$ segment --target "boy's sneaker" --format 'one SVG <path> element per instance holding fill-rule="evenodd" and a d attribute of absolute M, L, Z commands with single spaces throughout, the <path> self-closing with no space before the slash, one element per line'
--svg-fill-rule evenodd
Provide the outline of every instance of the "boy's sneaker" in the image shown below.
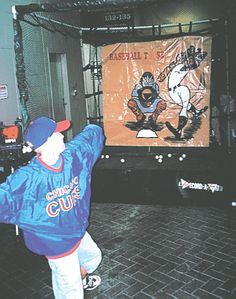
<path fill-rule="evenodd" d="M 84 290 L 88 291 L 93 290 L 98 287 L 101 283 L 101 278 L 97 275 L 87 275 L 83 280 L 83 286 Z"/>

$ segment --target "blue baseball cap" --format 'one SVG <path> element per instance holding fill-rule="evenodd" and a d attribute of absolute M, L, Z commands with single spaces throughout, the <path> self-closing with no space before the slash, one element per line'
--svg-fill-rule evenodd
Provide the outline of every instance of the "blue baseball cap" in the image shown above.
<path fill-rule="evenodd" d="M 32 149 L 36 149 L 45 143 L 50 136 L 55 132 L 62 132 L 68 130 L 71 124 L 69 120 L 65 120 L 58 122 L 57 122 L 50 118 L 45 116 L 42 116 L 37 118 L 29 124 L 25 134 L 25 141 Z"/>

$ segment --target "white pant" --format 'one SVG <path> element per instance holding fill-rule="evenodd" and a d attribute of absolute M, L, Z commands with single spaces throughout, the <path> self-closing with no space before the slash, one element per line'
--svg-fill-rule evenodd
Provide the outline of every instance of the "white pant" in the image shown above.
<path fill-rule="evenodd" d="M 183 85 L 180 86 L 175 89 L 170 91 L 169 94 L 173 101 L 180 106 L 181 106 L 180 116 L 183 116 L 187 118 L 187 111 L 189 107 L 189 101 L 191 96 L 190 95 L 190 91 L 188 87 Z"/>
<path fill-rule="evenodd" d="M 49 265 L 52 271 L 52 281 L 53 291 L 56 299 L 84 299 L 84 293 L 80 268 L 84 268 L 88 273 L 94 272 L 100 263 L 102 258 L 101 251 L 88 233 L 86 232 L 78 248 L 71 254 L 67 256 L 61 258 L 55 259 L 48 259 Z"/>

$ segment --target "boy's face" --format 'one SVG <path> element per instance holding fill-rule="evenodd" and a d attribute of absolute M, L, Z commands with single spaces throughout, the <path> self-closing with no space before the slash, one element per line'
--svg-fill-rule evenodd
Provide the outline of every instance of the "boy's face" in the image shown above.
<path fill-rule="evenodd" d="M 56 155 L 60 155 L 65 149 L 64 139 L 64 135 L 62 133 L 58 132 L 54 133 L 53 133 L 43 145 L 36 149 L 36 152 L 39 153 L 53 152 Z"/>

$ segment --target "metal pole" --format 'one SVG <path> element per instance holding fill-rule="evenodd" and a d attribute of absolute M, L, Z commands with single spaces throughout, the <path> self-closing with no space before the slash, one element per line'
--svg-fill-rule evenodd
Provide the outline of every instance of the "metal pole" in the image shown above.
<path fill-rule="evenodd" d="M 36 14 L 33 15 L 39 19 L 50 22 L 73 29 L 82 31 L 91 31 L 91 28 L 87 27 L 79 27 L 65 23 L 46 17 Z M 178 27 L 179 29 L 180 23 L 175 23 L 177 24 L 162 24 L 137 26 L 134 26 L 133 29 L 136 30 L 152 29 L 155 30 L 155 28 L 165 28 Z M 216 17 L 215 19 L 199 20 L 200 21 L 187 22 L 181 23 L 181 27 L 185 26 L 194 25 L 205 24 L 218 21 L 220 20 Z M 109 30 L 115 31 L 119 31 L 123 29 L 128 29 L 128 27 L 120 26 L 116 26 L 114 27 L 110 27 L 109 26 Z M 93 28 L 97 31 L 107 31 L 108 27 L 96 27 L 98 28 Z"/>
<path fill-rule="evenodd" d="M 17 237 L 19 234 L 19 230 L 18 225 L 15 225 L 15 230 Z M 14 173 L 14 168 L 15 167 L 11 166 L 11 173 Z"/>
<path fill-rule="evenodd" d="M 226 86 L 227 104 L 227 142 L 228 150 L 230 149 L 231 145 L 231 133 L 230 114 L 230 89 L 229 70 L 229 47 L 228 26 L 228 22 L 229 21 L 225 20 L 225 42 L 225 56 L 226 54 L 225 60 L 226 68 L 225 66 L 226 74 Z"/>

